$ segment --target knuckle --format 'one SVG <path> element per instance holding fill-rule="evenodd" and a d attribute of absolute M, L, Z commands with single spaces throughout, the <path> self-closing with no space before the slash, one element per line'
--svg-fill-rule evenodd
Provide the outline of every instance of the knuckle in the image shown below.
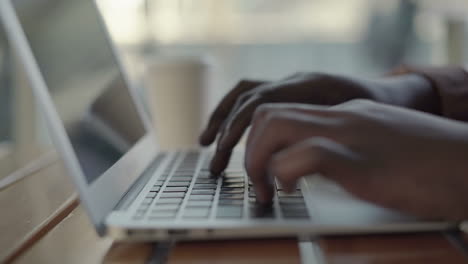
<path fill-rule="evenodd" d="M 373 105 L 374 103 L 374 102 L 368 99 L 365 99 L 359 98 L 357 99 L 353 99 L 347 102 L 349 105 L 356 106 L 366 106 Z"/>
<path fill-rule="evenodd" d="M 269 165 L 269 172 L 277 178 L 281 180 L 283 180 L 287 179 L 290 174 L 288 172 L 285 168 L 285 166 L 281 165 L 284 163 L 272 161 Z"/>
<path fill-rule="evenodd" d="M 239 81 L 236 85 L 236 87 L 240 87 L 249 86 L 253 83 L 253 81 L 248 79 L 243 79 Z"/>
<path fill-rule="evenodd" d="M 275 108 L 273 104 L 272 104 L 264 103 L 266 104 L 262 104 L 257 107 L 254 114 L 254 120 L 256 120 L 257 121 L 266 119 L 267 115 L 268 117 L 270 112 L 271 113 L 274 109 Z"/>
<path fill-rule="evenodd" d="M 276 110 L 272 108 L 265 114 L 264 119 L 267 127 L 280 127 L 284 125 L 287 120 L 287 119 L 280 111 L 276 111 Z"/>
<path fill-rule="evenodd" d="M 349 101 L 348 101 L 339 105 L 332 107 L 339 116 L 347 121 L 353 121 L 358 120 L 363 117 L 372 113 L 377 110 L 376 108 L 377 104 L 371 100 L 365 99 L 354 99 Z"/>
<path fill-rule="evenodd" d="M 246 92 L 238 96 L 236 100 L 236 104 L 235 105 L 239 107 L 241 105 L 249 99 L 252 95 L 252 93 Z"/>
<path fill-rule="evenodd" d="M 327 139 L 322 138 L 318 137 L 314 137 L 307 140 L 306 141 L 306 149 L 309 156 L 312 155 L 322 156 L 326 154 L 328 152 L 328 148 L 326 147 L 329 143 Z"/>

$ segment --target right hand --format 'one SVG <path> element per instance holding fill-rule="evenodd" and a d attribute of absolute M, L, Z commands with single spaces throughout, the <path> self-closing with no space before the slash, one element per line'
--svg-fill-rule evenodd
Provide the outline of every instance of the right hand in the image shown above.
<path fill-rule="evenodd" d="M 342 76 L 316 73 L 299 73 L 276 82 L 268 82 L 244 80 L 238 83 L 221 101 L 211 116 L 207 126 L 200 136 L 200 145 L 207 146 L 214 142 L 218 134 L 218 146 L 210 166 L 211 172 L 216 175 L 221 173 L 227 166 L 232 151 L 251 122 L 252 116 L 258 106 L 265 103 L 299 103 L 325 105 L 335 105 L 353 99 L 360 98 L 378 100 L 378 93 L 385 88 L 376 81 L 357 79 Z"/>
<path fill-rule="evenodd" d="M 394 106 L 362 100 L 354 100 L 338 105 L 329 107 L 295 104 L 272 104 L 259 107 L 253 117 L 252 126 L 246 146 L 245 160 L 246 170 L 255 190 L 258 201 L 263 204 L 270 204 L 274 194 L 273 181 L 274 177 L 282 186 L 284 191 L 294 191 L 299 178 L 317 173 L 334 181 L 358 198 L 420 217 L 431 219 L 463 220 L 468 218 L 468 179 L 466 175 L 468 171 L 468 124 Z"/>

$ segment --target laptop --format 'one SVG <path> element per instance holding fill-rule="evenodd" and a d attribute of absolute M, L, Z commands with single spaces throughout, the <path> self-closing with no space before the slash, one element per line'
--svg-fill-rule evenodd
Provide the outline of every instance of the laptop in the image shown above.
<path fill-rule="evenodd" d="M 155 139 L 155 128 L 150 122 L 137 90 L 131 85 L 93 0 L 63 0 L 49 1 L 27 0 L 0 0 L 1 17 L 9 38 L 25 68 L 40 109 L 45 117 L 48 130 L 77 188 L 82 204 L 99 234 L 122 240 L 173 240 L 287 237 L 315 235 L 427 231 L 454 228 L 454 223 L 422 221 L 354 198 L 337 185 L 316 175 L 304 178 L 295 192 L 286 194 L 277 183 L 276 194 L 270 207 L 263 207 L 257 204 L 254 191 L 242 165 L 242 152 L 237 152 L 222 177 L 214 177 L 209 173 L 208 164 L 212 154 L 208 151 L 196 150 L 161 152 Z"/>

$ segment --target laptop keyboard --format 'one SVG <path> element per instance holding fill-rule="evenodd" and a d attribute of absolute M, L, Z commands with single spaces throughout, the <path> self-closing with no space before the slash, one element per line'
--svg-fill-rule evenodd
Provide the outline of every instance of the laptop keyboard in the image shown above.
<path fill-rule="evenodd" d="M 275 183 L 276 193 L 271 206 L 262 206 L 257 203 L 254 189 L 243 168 L 243 162 L 241 153 L 234 153 L 230 163 L 224 174 L 219 177 L 215 177 L 210 174 L 208 167 L 210 160 L 210 155 L 202 155 L 205 159 L 200 166 L 198 161 L 201 156 L 199 152 L 184 152 L 176 155 L 142 201 L 133 217 L 136 220 L 146 219 L 151 220 L 187 219 L 194 220 L 219 219 L 227 220 L 252 219 L 294 219 L 299 220 L 310 219 L 301 191 L 298 187 L 294 193 L 285 193 L 279 184 Z"/>

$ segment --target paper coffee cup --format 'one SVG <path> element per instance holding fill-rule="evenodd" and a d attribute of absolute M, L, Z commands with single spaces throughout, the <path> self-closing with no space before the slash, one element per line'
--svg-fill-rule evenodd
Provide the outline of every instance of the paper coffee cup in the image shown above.
<path fill-rule="evenodd" d="M 210 81 L 210 67 L 207 58 L 203 57 L 189 56 L 162 56 L 152 58 L 148 63 L 146 74 L 146 84 L 149 104 L 152 111 L 152 118 L 156 131 L 157 140 L 162 150 L 191 148 L 198 144 L 198 136 L 200 132 L 202 124 L 202 115 L 206 101 L 206 95 Z"/>

